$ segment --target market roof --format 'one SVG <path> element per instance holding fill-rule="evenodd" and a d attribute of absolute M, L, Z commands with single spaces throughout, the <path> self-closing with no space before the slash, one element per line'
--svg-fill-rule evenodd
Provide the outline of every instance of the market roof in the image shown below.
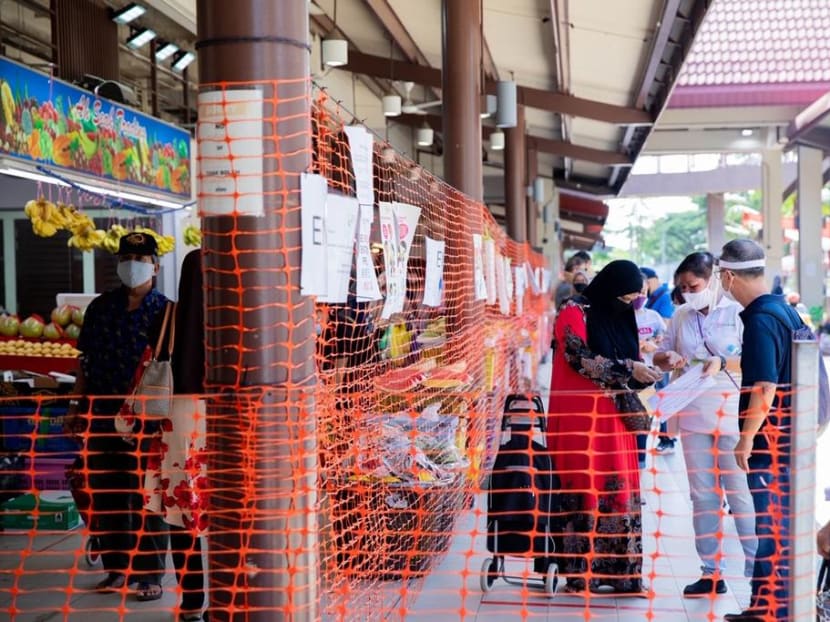
<path fill-rule="evenodd" d="M 830 4 L 824 0 L 722 0 L 714 3 L 704 21 L 681 73 L 668 107 L 746 106 L 763 105 L 806 105 L 830 89 Z"/>

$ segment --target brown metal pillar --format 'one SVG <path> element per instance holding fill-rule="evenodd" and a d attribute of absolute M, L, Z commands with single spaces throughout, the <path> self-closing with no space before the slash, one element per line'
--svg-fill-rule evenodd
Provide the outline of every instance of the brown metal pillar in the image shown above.
<path fill-rule="evenodd" d="M 158 85 L 156 51 L 157 47 L 157 43 L 155 39 L 150 41 L 149 48 L 150 76 L 151 113 L 154 116 L 159 117 Z"/>
<path fill-rule="evenodd" d="M 261 89 L 263 93 L 264 176 L 263 181 L 264 216 L 203 216 L 203 265 L 206 297 L 206 382 L 210 398 L 208 408 L 208 463 L 211 506 L 209 513 L 210 619 L 257 622 L 319 620 L 319 590 L 316 517 L 317 473 L 316 428 L 311 392 L 314 384 L 315 339 L 312 300 L 300 296 L 300 225 L 299 174 L 311 165 L 308 23 L 307 0 L 236 0 L 232 2 L 197 0 L 200 93 L 211 90 L 220 82 L 247 82 L 226 89 Z"/>
<path fill-rule="evenodd" d="M 483 201 L 482 146 L 480 119 L 481 73 L 482 52 L 480 0 L 443 0 L 443 58 L 442 85 L 444 145 L 444 175 L 447 182 L 477 201 Z"/>
<path fill-rule="evenodd" d="M 540 207 L 537 202 L 537 198 L 533 192 L 526 191 L 527 239 L 532 248 L 540 245 L 538 233 L 538 215 Z M 534 188 L 534 183 L 538 174 L 538 162 L 537 151 L 534 149 L 528 149 L 526 153 L 526 163 L 527 161 L 525 187 L 527 188 Z"/>
<path fill-rule="evenodd" d="M 504 160 L 505 182 L 505 201 L 507 232 L 509 236 L 518 242 L 525 242 L 527 238 L 527 222 L 526 213 L 527 191 L 526 177 L 527 173 L 526 156 L 525 121 L 524 107 L 519 104 L 517 112 L 517 124 L 515 128 L 506 128 Z"/>

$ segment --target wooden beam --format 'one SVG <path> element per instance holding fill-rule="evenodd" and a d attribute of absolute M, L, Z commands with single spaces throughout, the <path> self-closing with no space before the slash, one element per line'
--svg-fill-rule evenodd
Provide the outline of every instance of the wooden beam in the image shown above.
<path fill-rule="evenodd" d="M 482 37 L 482 45 L 485 79 L 489 81 L 497 81 L 500 79 L 497 67 L 495 63 L 490 49 L 485 38 Z"/>
<path fill-rule="evenodd" d="M 550 112 L 586 118 L 617 125 L 651 125 L 653 121 L 648 112 L 634 108 L 619 106 L 577 97 L 564 93 L 520 86 L 518 88 L 518 103 L 530 107 L 545 110 Z M 439 69 L 357 52 L 350 51 L 349 62 L 344 68 L 350 71 L 379 78 L 409 81 L 437 88 L 441 87 L 441 70 Z M 485 85 L 485 92 L 493 95 L 496 91 L 496 81 L 488 80 Z"/>
<path fill-rule="evenodd" d="M 633 162 L 629 156 L 623 153 L 603 150 L 577 145 L 563 141 L 536 136 L 527 135 L 527 148 L 536 150 L 541 153 L 546 153 L 607 166 L 631 166 Z M 432 114 L 422 115 L 412 114 L 405 114 L 395 117 L 390 117 L 388 121 L 418 128 L 425 122 L 436 131 L 442 131 L 442 116 Z M 482 127 L 482 138 L 488 138 L 495 128 L 486 125 Z"/>

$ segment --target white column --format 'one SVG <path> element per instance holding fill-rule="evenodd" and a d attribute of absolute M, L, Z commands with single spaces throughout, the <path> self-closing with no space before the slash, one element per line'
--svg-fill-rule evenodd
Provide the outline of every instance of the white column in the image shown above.
<path fill-rule="evenodd" d="M 723 193 L 711 193 L 706 195 L 707 203 L 707 240 L 710 251 L 718 255 L 725 242 L 725 205 Z"/>
<path fill-rule="evenodd" d="M 763 202 L 762 211 L 763 226 L 762 235 L 762 245 L 765 251 L 767 261 L 766 274 L 768 283 L 771 288 L 774 277 L 781 274 L 781 270 L 783 254 L 783 232 L 781 222 L 781 211 L 783 188 L 782 176 L 781 149 L 773 148 L 762 151 L 762 198 Z"/>
<path fill-rule="evenodd" d="M 15 213 L 3 214 L 2 222 L 3 230 L 3 255 L 4 277 L 4 307 L 7 312 L 11 314 L 17 313 L 17 288 L 16 261 L 15 220 Z"/>
<path fill-rule="evenodd" d="M 82 289 L 84 294 L 91 294 L 96 293 L 95 272 L 95 250 L 81 253 L 82 259 Z"/>
<path fill-rule="evenodd" d="M 797 204 L 798 227 L 799 233 L 797 267 L 799 292 L 803 303 L 809 308 L 816 306 L 824 307 L 824 281 L 823 254 L 821 246 L 822 218 L 821 191 L 823 185 L 822 174 L 822 151 L 811 147 L 799 146 L 798 151 Z"/>

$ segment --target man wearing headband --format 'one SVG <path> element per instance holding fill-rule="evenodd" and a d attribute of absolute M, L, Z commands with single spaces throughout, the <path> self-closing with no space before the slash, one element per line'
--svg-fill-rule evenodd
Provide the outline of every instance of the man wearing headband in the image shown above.
<path fill-rule="evenodd" d="M 788 386 L 791 381 L 791 332 L 800 325 L 798 318 L 791 318 L 783 296 L 769 295 L 764 277 L 765 256 L 762 247 L 749 239 L 739 239 L 726 243 L 718 260 L 718 273 L 724 295 L 735 300 L 745 308 L 739 315 L 744 325 L 741 361 L 742 385 L 739 408 L 740 439 L 735 449 L 736 464 L 746 473 L 756 512 L 756 533 L 759 539 L 752 579 L 752 596 L 749 609 L 739 614 L 727 614 L 724 619 L 730 622 L 757 622 L 788 619 L 787 601 L 789 520 L 788 515 L 789 471 L 787 454 L 789 417 L 789 398 L 783 396 L 779 401 L 776 391 L 778 386 Z"/>

